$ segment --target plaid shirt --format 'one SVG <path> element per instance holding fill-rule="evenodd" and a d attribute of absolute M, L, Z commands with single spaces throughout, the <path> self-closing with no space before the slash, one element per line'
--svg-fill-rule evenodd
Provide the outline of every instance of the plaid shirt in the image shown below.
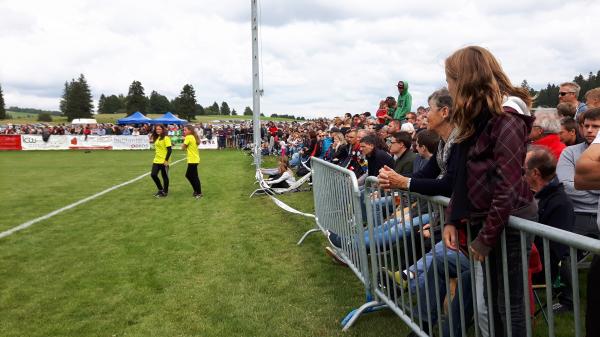
<path fill-rule="evenodd" d="M 505 114 L 491 118 L 474 144 L 468 151 L 466 170 L 467 174 L 466 182 L 470 207 L 470 220 L 477 219 L 483 219 L 483 226 L 476 239 L 475 245 L 484 245 L 483 249 L 489 251 L 496 243 L 502 231 L 508 222 L 508 218 L 512 211 L 531 204 L 533 200 L 533 196 L 527 183 L 524 178 L 524 161 L 527 149 L 528 136 L 532 121 L 532 117 L 517 114 L 512 108 L 505 108 Z M 453 201 L 452 199 L 447 211 L 448 215 L 452 214 Z"/>

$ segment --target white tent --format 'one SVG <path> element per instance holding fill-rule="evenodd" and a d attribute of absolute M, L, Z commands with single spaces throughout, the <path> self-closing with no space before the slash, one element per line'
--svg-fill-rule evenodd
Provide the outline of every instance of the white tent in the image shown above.
<path fill-rule="evenodd" d="M 72 124 L 97 124 L 97 122 L 95 119 L 87 118 L 82 118 L 78 119 L 73 119 L 71 123 Z"/>

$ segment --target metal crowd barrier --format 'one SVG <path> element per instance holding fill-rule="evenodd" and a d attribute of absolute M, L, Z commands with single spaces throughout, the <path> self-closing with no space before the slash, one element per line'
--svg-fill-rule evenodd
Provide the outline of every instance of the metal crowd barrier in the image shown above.
<path fill-rule="evenodd" d="M 512 216 L 509 220 L 508 229 L 504 231 L 497 246 L 490 255 L 495 253 L 497 257 L 496 268 L 501 271 L 502 278 L 491 273 L 492 257 L 488 256 L 483 263 L 474 262 L 472 253 L 463 248 L 457 251 L 447 248 L 442 239 L 444 224 L 444 210 L 450 199 L 442 197 L 427 197 L 400 190 L 380 190 L 375 177 L 368 177 L 365 187 L 365 201 L 367 209 L 371 280 L 376 301 L 384 303 L 395 313 L 419 336 L 428 336 L 435 331 L 437 336 L 532 336 L 534 332 L 538 335 L 556 336 L 555 319 L 552 308 L 557 301 L 553 285 L 558 278 L 552 279 L 551 275 L 550 244 L 563 244 L 569 248 L 569 258 L 561 263 L 568 265 L 568 272 L 562 282 L 570 282 L 573 307 L 573 312 L 560 314 L 561 331 L 568 331 L 567 336 L 581 336 L 581 318 L 577 254 L 579 250 L 600 254 L 600 241 Z M 535 254 L 531 252 L 530 243 L 535 235 L 542 243 L 542 247 L 537 247 L 543 255 L 543 287 L 534 287 L 530 282 Z M 465 226 L 465 248 L 475 234 L 469 226 Z M 489 310 L 497 300 L 500 310 Z M 539 288 L 545 293 L 545 299 L 534 291 Z M 430 226 L 428 238 L 424 235 L 426 223 Z M 564 291 L 557 296 L 569 295 Z M 530 297 L 535 298 L 535 303 L 531 303 Z M 532 318 L 536 320 L 536 325 L 532 324 Z"/>
<path fill-rule="evenodd" d="M 401 190 L 381 190 L 375 177 L 368 177 L 364 190 L 359 189 L 355 176 L 351 171 L 313 157 L 312 161 L 316 227 L 305 233 L 298 245 L 310 234 L 316 232 L 334 232 L 339 238 L 337 252 L 364 285 L 367 299 L 365 304 L 348 315 L 342 323 L 345 330 L 352 325 L 361 313 L 388 307 L 408 325 L 417 336 L 434 336 L 552 336 L 561 335 L 582 336 L 581 307 L 579 289 L 578 252 L 584 251 L 600 255 L 600 241 L 512 216 L 497 245 L 482 263 L 476 262 L 467 247 L 476 235 L 475 229 L 468 225 L 464 226 L 460 240 L 462 249 L 452 251 L 443 243 L 442 235 L 445 223 L 445 209 L 450 199 L 438 196 L 428 197 Z M 552 309 L 554 304 L 571 294 L 572 300 L 572 312 L 562 313 L 557 321 Z M 551 250 L 557 243 L 567 247 L 569 255 L 561 261 L 551 261 Z M 551 274 L 552 268 L 560 268 L 559 277 Z M 532 244 L 534 236 L 540 245 L 534 250 Z M 539 285 L 531 283 L 532 277 L 541 280 Z M 556 281 L 571 285 L 570 290 Z M 366 225 L 363 219 L 363 210 L 366 210 Z"/>
<path fill-rule="evenodd" d="M 376 310 L 381 307 L 381 303 L 373 300 L 367 253 L 362 234 L 363 230 L 363 218 L 361 210 L 361 195 L 356 178 L 353 172 L 317 158 L 313 157 L 311 163 L 311 167 L 313 171 L 313 191 L 315 207 L 315 214 L 316 228 L 307 231 L 298 242 L 299 246 L 309 234 L 321 231 L 325 236 L 329 230 L 339 234 L 343 239 L 340 249 L 335 248 L 337 255 L 341 258 L 364 285 L 366 296 L 366 303 L 351 312 L 342 320 L 343 330 L 347 330 L 362 313 Z"/>

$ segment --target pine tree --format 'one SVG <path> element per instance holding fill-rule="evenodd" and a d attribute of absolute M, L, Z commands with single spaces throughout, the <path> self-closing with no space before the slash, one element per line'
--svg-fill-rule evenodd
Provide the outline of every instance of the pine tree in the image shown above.
<path fill-rule="evenodd" d="M 69 82 L 66 81 L 64 84 L 63 94 L 61 97 L 60 105 L 59 103 L 61 113 L 65 116 L 67 115 L 66 109 L 67 105 L 67 101 L 70 87 L 69 86 Z"/>
<path fill-rule="evenodd" d="M 180 118 L 183 118 L 189 121 L 195 118 L 196 112 L 196 102 L 195 91 L 192 85 L 186 84 L 183 88 L 180 94 L 177 99 L 177 112 Z"/>
<path fill-rule="evenodd" d="M 232 109 L 231 114 L 233 116 L 237 116 L 238 115 L 235 109 Z"/>
<path fill-rule="evenodd" d="M 197 115 L 206 115 L 206 112 L 203 106 L 199 104 L 197 104 L 196 107 Z"/>
<path fill-rule="evenodd" d="M 92 117 L 92 114 L 94 106 L 91 91 L 83 74 L 81 74 L 77 81 L 73 80 L 65 87 L 66 91 L 66 98 L 64 106 L 65 110 L 65 114 L 69 121 L 78 118 L 87 118 Z"/>
<path fill-rule="evenodd" d="M 223 115 L 227 116 L 231 115 L 231 111 L 227 103 L 223 101 L 220 108 L 220 114 Z"/>
<path fill-rule="evenodd" d="M 218 115 L 220 114 L 220 110 L 219 106 L 217 102 L 214 102 L 210 108 L 211 115 Z"/>
<path fill-rule="evenodd" d="M 98 112 L 99 114 L 103 114 L 107 113 L 106 110 L 106 106 L 105 108 L 106 102 L 106 98 L 104 94 L 101 94 L 100 99 L 99 97 L 98 108 Z"/>
<path fill-rule="evenodd" d="M 0 119 L 5 119 L 7 118 L 5 104 L 3 93 L 1 85 L 0 86 Z"/>
<path fill-rule="evenodd" d="M 155 91 L 152 91 L 149 101 L 149 108 L 148 112 L 152 114 L 163 114 L 167 112 L 172 110 L 171 104 L 166 96 L 160 94 Z"/>
<path fill-rule="evenodd" d="M 247 116 L 252 116 L 253 114 L 252 110 L 251 108 L 247 106 L 246 108 L 245 106 L 244 115 Z"/>
<path fill-rule="evenodd" d="M 111 95 L 107 97 L 106 96 L 104 103 L 104 112 L 102 113 L 112 114 L 116 113 L 120 110 L 124 109 L 125 106 L 122 97 L 124 96 L 120 95 L 119 97 L 115 95 Z"/>
<path fill-rule="evenodd" d="M 144 93 L 144 89 L 141 82 L 134 80 L 130 86 L 126 100 L 126 111 L 128 116 L 135 112 L 139 111 L 146 115 L 147 111 L 148 100 Z"/>

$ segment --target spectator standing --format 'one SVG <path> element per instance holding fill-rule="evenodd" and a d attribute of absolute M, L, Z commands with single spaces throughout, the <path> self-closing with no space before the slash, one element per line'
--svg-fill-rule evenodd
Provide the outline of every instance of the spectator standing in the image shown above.
<path fill-rule="evenodd" d="M 577 83 L 573 82 L 565 82 L 560 85 L 559 90 L 559 103 L 563 103 L 565 102 L 571 104 L 576 107 L 576 111 L 575 120 L 583 112 L 587 110 L 587 105 L 584 103 L 579 101 L 578 99 L 580 91 L 580 87 Z"/>
<path fill-rule="evenodd" d="M 399 93 L 397 103 L 397 108 L 394 115 L 393 119 L 403 120 L 406 118 L 406 114 L 411 111 L 412 103 L 412 97 L 409 91 L 409 87 L 408 82 L 404 81 L 398 81 L 397 88 Z"/>
<path fill-rule="evenodd" d="M 459 250 L 457 227 L 463 232 L 467 222 L 475 239 L 467 245 L 474 259 L 488 265 L 483 269 L 490 272 L 485 275 L 491 283 L 492 293 L 487 296 L 493 299 L 488 305 L 492 317 L 496 336 L 505 336 L 509 328 L 515 336 L 526 336 L 525 321 L 524 289 L 522 276 L 524 267 L 521 262 L 521 254 L 529 255 L 531 242 L 526 240 L 526 252 L 521 252 L 519 231 L 506 226 L 510 215 L 536 221 L 537 209 L 531 192 L 523 174 L 523 165 L 526 153 L 527 137 L 531 130 L 532 118 L 508 107 L 503 108 L 504 95 L 517 96 L 530 107 L 531 100 L 526 90 L 514 87 L 493 55 L 486 49 L 476 46 L 469 46 L 455 52 L 445 60 L 446 81 L 454 102 L 453 119 L 459 131 L 457 139 L 458 160 L 459 164 L 452 195 L 447 211 L 444 242 L 450 249 Z M 499 241 L 501 232 L 505 231 L 508 274 L 504 273 Z M 504 283 L 506 277 L 510 290 L 509 298 L 511 306 L 509 311 L 511 326 L 507 327 L 504 323 L 508 322 L 504 300 Z M 465 242 L 459 246 L 465 248 Z M 478 287 L 484 286 L 478 282 Z"/>
<path fill-rule="evenodd" d="M 593 142 L 584 152 L 580 157 L 576 164 L 575 187 L 580 190 L 596 189 L 600 190 L 600 134 L 598 134 Z M 587 287 L 586 329 L 586 337 L 596 337 L 600 336 L 600 320 L 597 318 L 600 317 L 600 287 L 597 286 L 600 284 L 600 255 L 594 255 L 588 274 Z M 600 219 L 600 205 L 599 203 L 598 210 L 597 219 Z M 599 231 L 600 229 L 600 220 L 597 221 Z"/>
<path fill-rule="evenodd" d="M 584 121 L 583 128 L 585 132 L 584 136 L 586 141 L 580 144 L 569 146 L 562 153 L 558 162 L 557 173 L 560 182 L 564 184 L 566 193 L 570 198 L 573 204 L 575 213 L 575 219 L 574 232 L 579 234 L 596 238 L 600 238 L 600 233 L 596 225 L 597 219 L 598 200 L 600 195 L 600 191 L 592 190 L 577 190 L 574 184 L 576 163 L 584 152 L 590 145 L 596 137 L 600 128 L 600 108 L 596 108 L 586 111 L 583 115 Z"/>

